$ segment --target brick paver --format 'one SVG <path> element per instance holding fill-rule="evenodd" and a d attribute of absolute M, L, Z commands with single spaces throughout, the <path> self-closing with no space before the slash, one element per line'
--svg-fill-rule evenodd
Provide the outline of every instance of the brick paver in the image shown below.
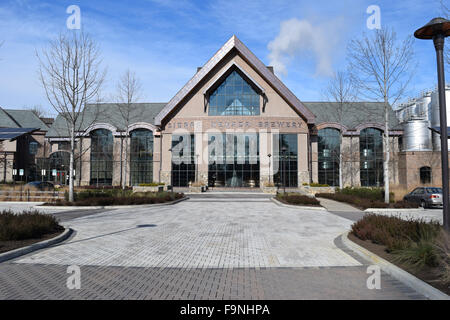
<path fill-rule="evenodd" d="M 187 201 L 171 206 L 153 208 L 121 209 L 84 216 L 62 222 L 76 230 L 75 236 L 65 243 L 4 263 L 0 263 L 0 299 L 419 299 L 424 298 L 387 275 L 382 274 L 382 290 L 370 290 L 366 288 L 367 272 L 367 263 L 348 251 L 342 249 L 338 236 L 349 228 L 351 221 L 326 212 L 283 207 L 263 199 L 251 202 L 244 199 L 226 202 L 212 201 Z M 69 290 L 66 286 L 68 265 L 78 265 L 81 270 L 81 290 Z"/>

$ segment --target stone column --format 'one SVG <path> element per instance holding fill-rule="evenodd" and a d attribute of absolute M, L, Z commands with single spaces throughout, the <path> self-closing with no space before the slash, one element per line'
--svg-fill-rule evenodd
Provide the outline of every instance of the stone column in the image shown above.
<path fill-rule="evenodd" d="M 298 139 L 298 175 L 298 186 L 300 186 L 304 183 L 309 183 L 309 176 L 308 153 L 308 134 L 306 133 L 302 133 L 297 135 Z"/>

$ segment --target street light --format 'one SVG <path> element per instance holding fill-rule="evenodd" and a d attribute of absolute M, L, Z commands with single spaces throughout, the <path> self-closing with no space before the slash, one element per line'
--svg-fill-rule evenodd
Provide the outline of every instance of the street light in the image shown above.
<path fill-rule="evenodd" d="M 444 62 L 443 55 L 445 39 L 446 37 L 450 36 L 450 21 L 446 19 L 438 17 L 431 20 L 429 23 L 415 31 L 414 36 L 419 39 L 432 39 L 435 47 L 437 60 L 438 86 L 440 114 L 441 147 L 442 176 L 443 192 L 443 223 L 445 230 L 450 231 L 449 195 L 448 148 L 448 138 L 446 112 L 445 89 Z"/>
<path fill-rule="evenodd" d="M 270 170 L 271 164 L 270 159 L 272 155 L 270 153 L 267 155 L 269 159 L 269 187 L 271 183 L 271 175 Z"/>

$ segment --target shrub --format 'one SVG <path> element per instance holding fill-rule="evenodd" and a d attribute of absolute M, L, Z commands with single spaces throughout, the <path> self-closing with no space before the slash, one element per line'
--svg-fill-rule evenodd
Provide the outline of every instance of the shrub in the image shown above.
<path fill-rule="evenodd" d="M 400 201 L 388 204 L 387 204 L 382 200 L 378 199 L 374 199 L 369 196 L 365 197 L 351 194 L 347 193 L 338 192 L 336 193 L 320 193 L 316 194 L 316 197 L 320 197 L 351 204 L 363 209 L 372 208 L 418 208 L 420 204 L 410 202 Z"/>
<path fill-rule="evenodd" d="M 128 191 L 121 193 L 117 192 L 114 195 L 114 192 L 96 193 L 84 193 L 80 198 L 79 194 L 74 202 L 63 201 L 59 200 L 53 203 L 46 203 L 46 205 L 69 206 L 96 206 L 119 205 L 132 205 L 151 204 L 168 202 L 182 198 L 184 195 L 181 193 L 162 192 L 158 193 L 153 192 L 137 193 L 132 193 Z"/>
<path fill-rule="evenodd" d="M 29 239 L 38 238 L 46 234 L 62 231 L 64 228 L 60 226 L 54 216 L 47 214 L 42 214 L 37 211 L 25 211 L 21 214 L 15 214 L 11 211 L 5 211 L 0 212 L 0 240 L 4 241 Z"/>
<path fill-rule="evenodd" d="M 382 188 L 359 187 L 358 187 L 346 187 L 342 189 L 337 188 L 336 193 L 344 194 L 372 200 L 377 201 L 384 201 L 384 189 Z M 391 203 L 394 199 L 394 195 L 391 191 L 390 196 Z"/>
<path fill-rule="evenodd" d="M 320 206 L 320 202 L 316 199 L 315 198 L 303 195 L 290 193 L 285 194 L 277 193 L 276 198 L 282 202 L 289 204 L 300 205 L 305 205 Z"/>
<path fill-rule="evenodd" d="M 148 187 L 159 186 L 164 186 L 165 184 L 166 183 L 161 183 L 154 182 L 150 183 L 142 183 L 138 185 L 144 187 L 150 186 Z"/>
<path fill-rule="evenodd" d="M 329 187 L 329 185 L 327 184 L 311 183 L 310 186 L 313 187 Z"/>
<path fill-rule="evenodd" d="M 388 252 L 410 248 L 413 242 L 418 243 L 421 241 L 428 241 L 435 238 L 440 233 L 440 226 L 438 222 L 432 222 L 428 223 L 422 220 L 404 220 L 398 217 L 380 215 L 372 214 L 368 214 L 352 225 L 352 232 L 354 235 L 362 240 L 370 240 L 377 244 L 385 245 Z"/>

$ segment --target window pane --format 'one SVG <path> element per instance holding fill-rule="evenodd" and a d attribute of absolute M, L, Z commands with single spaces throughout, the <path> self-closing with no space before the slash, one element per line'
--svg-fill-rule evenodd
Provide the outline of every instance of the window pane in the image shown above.
<path fill-rule="evenodd" d="M 238 71 L 233 71 L 215 91 L 210 95 L 209 102 L 209 115 L 259 115 L 259 101 L 260 99 L 258 94 L 241 76 Z"/>

